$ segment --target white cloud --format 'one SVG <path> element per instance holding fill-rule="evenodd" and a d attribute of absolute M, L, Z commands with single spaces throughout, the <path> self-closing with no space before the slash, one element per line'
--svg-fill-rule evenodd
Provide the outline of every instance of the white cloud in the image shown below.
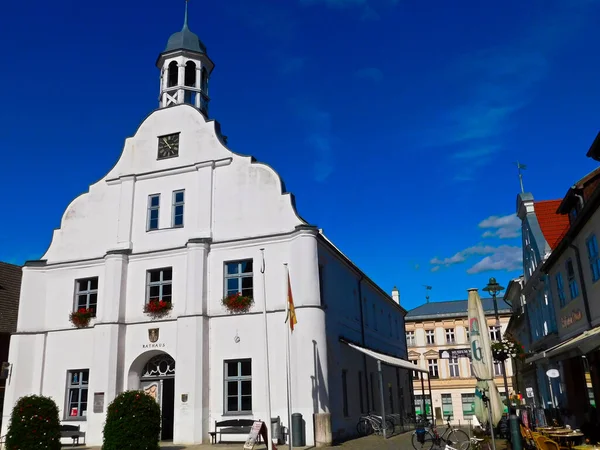
<path fill-rule="evenodd" d="M 483 238 L 492 237 L 496 237 L 502 239 L 506 239 L 519 237 L 521 232 L 521 221 L 515 213 L 510 215 L 502 216 L 490 216 L 479 223 L 478 227 L 486 230 L 483 234 Z"/>
<path fill-rule="evenodd" d="M 522 269 L 522 253 L 521 248 L 514 246 L 501 246 L 496 249 L 496 252 L 490 255 L 485 257 L 480 261 L 468 269 L 466 273 L 475 274 L 490 271 L 512 271 Z"/>
<path fill-rule="evenodd" d="M 467 273 L 472 274 L 495 270 L 501 270 L 510 271 L 517 270 L 522 267 L 522 255 L 521 248 L 517 246 L 502 245 L 497 247 L 486 245 L 476 245 L 458 252 L 452 256 L 441 259 L 437 257 L 433 258 L 430 262 L 434 267 L 430 270 L 434 272 L 443 267 L 447 267 L 465 262 L 470 258 L 476 256 L 486 256 L 467 270 Z"/>

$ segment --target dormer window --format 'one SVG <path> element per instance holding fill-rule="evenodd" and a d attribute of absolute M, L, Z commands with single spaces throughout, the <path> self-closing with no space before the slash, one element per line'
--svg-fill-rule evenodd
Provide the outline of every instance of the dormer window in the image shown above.
<path fill-rule="evenodd" d="M 569 219 L 571 224 L 573 224 L 577 218 L 578 212 L 576 207 L 575 207 L 571 209 L 569 213 Z"/>

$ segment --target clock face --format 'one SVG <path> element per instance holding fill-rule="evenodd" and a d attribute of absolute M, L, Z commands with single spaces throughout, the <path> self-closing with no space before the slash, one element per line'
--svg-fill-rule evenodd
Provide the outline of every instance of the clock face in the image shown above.
<path fill-rule="evenodd" d="M 158 159 L 170 158 L 178 156 L 179 148 L 179 133 L 162 136 L 158 137 Z"/>

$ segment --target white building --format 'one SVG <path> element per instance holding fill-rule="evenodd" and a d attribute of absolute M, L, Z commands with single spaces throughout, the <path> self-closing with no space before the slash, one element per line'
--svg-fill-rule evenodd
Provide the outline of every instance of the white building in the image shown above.
<path fill-rule="evenodd" d="M 263 299 L 267 299 L 272 415 L 287 425 L 284 325 L 287 281 L 284 263 L 288 263 L 298 322 L 292 337 L 292 411 L 304 415 L 307 446 L 314 443 L 313 417 L 317 414 L 330 421 L 333 438 L 353 435 L 360 412 L 380 408 L 379 399 L 385 397 L 386 410 L 401 413 L 412 409 L 408 371 L 385 365 L 383 376 L 384 395 L 378 390 L 376 361 L 342 342 L 341 338 L 398 358 L 407 359 L 403 308 L 369 279 L 315 227 L 308 224 L 296 212 L 292 195 L 286 192 L 275 170 L 228 149 L 217 122 L 208 119 L 208 82 L 213 66 L 202 43 L 187 27 L 187 12 L 183 30 L 172 35 L 157 62 L 161 75 L 160 105 L 126 141 L 120 158 L 108 174 L 69 204 L 43 258 L 24 266 L 17 331 L 10 344 L 11 375 L 6 388 L 2 435 L 6 433 L 11 409 L 20 396 L 34 393 L 52 397 L 58 403 L 63 423 L 80 425 L 89 445 L 100 445 L 107 406 L 120 391 L 142 388 L 156 393 L 163 413 L 162 438 L 179 444 L 207 442 L 216 422 L 228 417 L 267 420 L 263 313 Z M 230 315 L 220 302 L 226 294 L 239 291 L 256 299 L 250 312 Z M 153 320 L 142 311 L 150 298 L 172 302 L 173 308 L 166 318 Z M 80 307 L 92 307 L 96 314 L 87 328 L 74 328 L 68 314 Z M 404 361 L 380 356 L 387 361 L 403 367 Z"/>

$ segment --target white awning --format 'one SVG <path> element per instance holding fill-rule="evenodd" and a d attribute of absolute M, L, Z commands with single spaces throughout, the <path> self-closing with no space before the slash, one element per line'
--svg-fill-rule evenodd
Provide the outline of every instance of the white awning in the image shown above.
<path fill-rule="evenodd" d="M 351 343 L 342 339 L 339 340 L 352 348 L 361 352 L 375 359 L 380 361 L 385 364 L 410 370 L 419 372 L 428 373 L 428 371 L 419 367 L 412 363 L 403 359 L 383 354 L 367 348 Z"/>
<path fill-rule="evenodd" d="M 586 331 L 581 334 L 562 343 L 551 350 L 546 352 L 547 356 L 550 357 L 555 356 L 561 353 L 566 352 L 576 347 L 578 348 L 581 354 L 586 354 L 592 351 L 600 345 L 600 341 L 597 340 L 600 333 L 600 326 Z"/>
<path fill-rule="evenodd" d="M 594 340 L 600 336 L 600 327 L 596 327 L 566 341 L 556 345 L 544 351 L 541 351 L 525 360 L 526 363 L 530 363 L 555 356 L 568 351 L 578 346 L 581 354 L 586 354 L 593 350 L 600 345 L 600 341 Z"/>

